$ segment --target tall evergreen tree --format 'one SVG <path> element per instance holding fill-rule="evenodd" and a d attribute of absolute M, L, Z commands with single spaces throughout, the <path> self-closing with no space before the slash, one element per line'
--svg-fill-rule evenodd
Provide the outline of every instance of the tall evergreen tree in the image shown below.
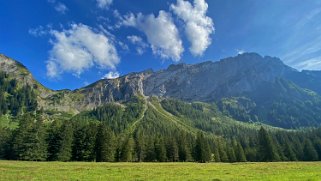
<path fill-rule="evenodd" d="M 199 162 L 204 163 L 210 161 L 211 157 L 211 154 L 209 145 L 206 139 L 205 138 L 203 133 L 199 132 L 197 135 L 196 143 L 195 148 L 195 160 Z"/>
<path fill-rule="evenodd" d="M 284 154 L 288 161 L 297 161 L 297 158 L 295 152 L 293 150 L 292 146 L 288 143 L 286 143 L 284 151 Z"/>
<path fill-rule="evenodd" d="M 146 143 L 145 152 L 146 152 L 144 160 L 145 161 L 151 162 L 156 161 L 155 147 L 153 138 L 148 138 L 150 139 L 146 139 Z"/>
<path fill-rule="evenodd" d="M 318 154 L 314 147 L 309 139 L 306 139 L 304 145 L 304 160 L 307 161 L 314 161 L 318 160 Z"/>
<path fill-rule="evenodd" d="M 145 154 L 146 144 L 144 138 L 143 133 L 139 132 L 136 132 L 135 135 L 135 151 L 137 155 L 137 161 L 141 162 L 142 161 L 145 159 L 146 153 Z"/>
<path fill-rule="evenodd" d="M 114 161 L 115 157 L 115 136 L 113 132 L 106 124 L 102 123 L 99 127 L 98 130 L 96 142 L 96 161 L 99 162 L 109 162 Z"/>
<path fill-rule="evenodd" d="M 319 159 L 321 159 L 321 138 L 316 138 L 315 143 L 315 147 L 318 154 Z"/>
<path fill-rule="evenodd" d="M 213 157 L 214 160 L 213 161 L 217 162 L 221 162 L 220 154 L 219 153 L 219 149 L 217 145 L 214 146 L 214 152 L 213 150 L 214 154 L 214 159 Z"/>
<path fill-rule="evenodd" d="M 35 117 L 29 114 L 27 114 L 21 118 L 19 127 L 16 131 L 14 136 L 13 145 L 13 151 L 15 154 L 16 159 L 21 160 L 38 161 L 42 161 L 46 160 L 47 156 L 46 132 L 45 128 L 41 121 L 39 121 L 35 120 Z"/>
<path fill-rule="evenodd" d="M 130 135 L 127 139 L 126 137 L 125 140 L 123 144 L 122 145 L 120 156 L 120 161 L 127 162 L 133 161 L 135 159 L 133 158 L 134 152 L 134 141 L 132 137 Z"/>
<path fill-rule="evenodd" d="M 226 145 L 222 142 L 224 141 L 220 140 L 218 145 L 220 146 L 218 148 L 221 162 L 229 162 L 229 160 L 227 152 Z"/>
<path fill-rule="evenodd" d="M 95 147 L 97 130 L 96 123 L 92 122 L 90 122 L 83 125 L 81 125 L 75 130 L 74 135 L 73 145 L 72 152 L 72 160 L 79 161 L 91 161 L 95 160 L 96 156 L 95 151 Z"/>
<path fill-rule="evenodd" d="M 191 151 L 188 145 L 186 135 L 185 133 L 181 133 L 179 136 L 178 142 L 179 156 L 179 161 L 184 161 L 182 162 L 189 161 L 192 159 L 191 156 Z"/>
<path fill-rule="evenodd" d="M 160 162 L 165 162 L 167 159 L 166 149 L 163 139 L 159 138 L 161 139 L 156 138 L 155 144 L 155 148 L 156 160 Z"/>
<path fill-rule="evenodd" d="M 236 153 L 236 161 L 239 162 L 246 162 L 246 158 L 243 147 L 238 141 L 236 144 L 235 155 Z"/>
<path fill-rule="evenodd" d="M 57 160 L 62 161 L 70 161 L 72 157 L 72 152 L 73 134 L 74 130 L 72 124 L 69 122 L 71 121 L 65 121 L 63 126 L 60 129 L 60 138 L 61 136 L 60 146 L 57 155 Z"/>
<path fill-rule="evenodd" d="M 276 146 L 272 138 L 266 130 L 262 127 L 261 128 L 259 131 L 259 136 L 258 134 L 259 140 L 259 145 L 258 156 L 260 161 L 279 161 L 280 159 L 276 149 Z"/>
<path fill-rule="evenodd" d="M 172 162 L 176 162 L 179 161 L 179 155 L 178 150 L 179 152 L 177 142 L 175 138 L 169 138 L 167 142 L 167 156 L 168 160 Z"/>
<path fill-rule="evenodd" d="M 58 159 L 58 154 L 62 140 L 61 141 L 60 130 L 60 122 L 58 121 L 54 121 L 50 126 L 50 127 L 48 130 L 47 143 L 48 141 L 48 150 L 47 148 L 48 154 L 47 159 L 50 161 L 57 161 Z"/>
<path fill-rule="evenodd" d="M 229 159 L 229 162 L 236 162 L 237 161 L 235 153 L 233 146 L 229 146 L 228 148 L 227 146 L 227 151 Z"/>

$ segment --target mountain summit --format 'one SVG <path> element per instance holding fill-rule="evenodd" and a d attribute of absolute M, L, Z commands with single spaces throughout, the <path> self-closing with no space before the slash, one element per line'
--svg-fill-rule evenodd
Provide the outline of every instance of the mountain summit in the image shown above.
<path fill-rule="evenodd" d="M 155 72 L 151 71 L 146 71 L 137 73 L 133 73 L 114 79 L 106 79 L 100 80 L 88 86 L 72 91 L 68 90 L 54 91 L 45 88 L 31 77 L 32 76 L 23 65 L 3 55 L 0 56 L 0 69 L 23 84 L 27 84 L 36 90 L 39 109 L 76 113 L 87 110 L 91 110 L 107 103 L 112 102 L 126 102 L 137 96 L 150 97 L 155 96 L 161 99 L 176 99 L 188 102 L 194 102 L 196 101 L 216 104 L 223 113 L 240 121 L 251 122 L 261 122 L 275 126 L 288 128 L 292 127 L 311 126 L 320 125 L 321 115 L 321 88 L 320 84 L 321 72 L 315 71 L 299 71 L 284 64 L 280 59 L 267 56 L 263 57 L 255 53 L 246 53 L 233 57 L 226 58 L 216 62 L 205 62 L 193 65 L 185 64 L 170 65 L 167 69 Z"/>

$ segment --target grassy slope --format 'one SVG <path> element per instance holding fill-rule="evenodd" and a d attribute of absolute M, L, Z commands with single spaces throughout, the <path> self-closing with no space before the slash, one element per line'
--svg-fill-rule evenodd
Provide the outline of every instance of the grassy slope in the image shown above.
<path fill-rule="evenodd" d="M 319 180 L 321 177 L 321 162 L 317 162 L 267 163 L 234 163 L 236 164 L 220 163 L 199 164 L 195 163 L 93 163 L 75 162 L 71 163 L 51 162 L 26 162 L 4 161 L 0 161 L 0 180 Z"/>

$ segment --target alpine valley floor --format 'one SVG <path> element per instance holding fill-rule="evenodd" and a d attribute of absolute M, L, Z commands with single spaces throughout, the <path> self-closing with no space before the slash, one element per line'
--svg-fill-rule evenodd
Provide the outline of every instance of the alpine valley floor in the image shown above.
<path fill-rule="evenodd" d="M 321 162 L 270 162 L 264 163 L 260 162 L 256 163 L 208 163 L 204 164 L 194 163 L 105 163 L 83 162 L 31 162 L 9 161 L 0 161 L 0 180 L 87 180 L 172 180 L 257 180 L 321 180 Z"/>

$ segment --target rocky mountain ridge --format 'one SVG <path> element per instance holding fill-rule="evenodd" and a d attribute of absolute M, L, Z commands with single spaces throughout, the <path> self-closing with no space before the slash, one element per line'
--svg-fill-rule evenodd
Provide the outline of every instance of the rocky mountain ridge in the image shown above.
<path fill-rule="evenodd" d="M 321 115 L 315 113 L 321 110 L 321 73 L 317 71 L 299 71 L 284 64 L 280 59 L 267 56 L 263 57 L 255 53 L 246 53 L 233 57 L 226 58 L 216 62 L 205 62 L 193 65 L 185 64 L 170 65 L 167 69 L 154 72 L 150 70 L 137 73 L 131 73 L 115 79 L 106 79 L 100 80 L 90 85 L 73 91 L 69 90 L 53 91 L 44 87 L 35 80 L 33 78 L 31 74 L 23 65 L 3 55 L 0 56 L 0 69 L 25 84 L 31 85 L 38 92 L 38 107 L 40 109 L 64 112 L 69 112 L 75 114 L 83 111 L 90 110 L 110 102 L 125 102 L 136 96 L 149 97 L 154 96 L 164 99 L 170 98 L 190 102 L 198 101 L 210 103 L 216 103 L 223 112 L 230 116 L 242 121 L 258 121 L 267 123 L 271 122 L 275 125 L 280 125 L 285 128 L 289 119 L 293 119 L 299 124 L 300 121 L 306 122 L 310 120 L 312 126 L 320 123 L 316 120 L 321 120 Z M 302 116 L 297 112 L 305 110 L 310 116 Z"/>

